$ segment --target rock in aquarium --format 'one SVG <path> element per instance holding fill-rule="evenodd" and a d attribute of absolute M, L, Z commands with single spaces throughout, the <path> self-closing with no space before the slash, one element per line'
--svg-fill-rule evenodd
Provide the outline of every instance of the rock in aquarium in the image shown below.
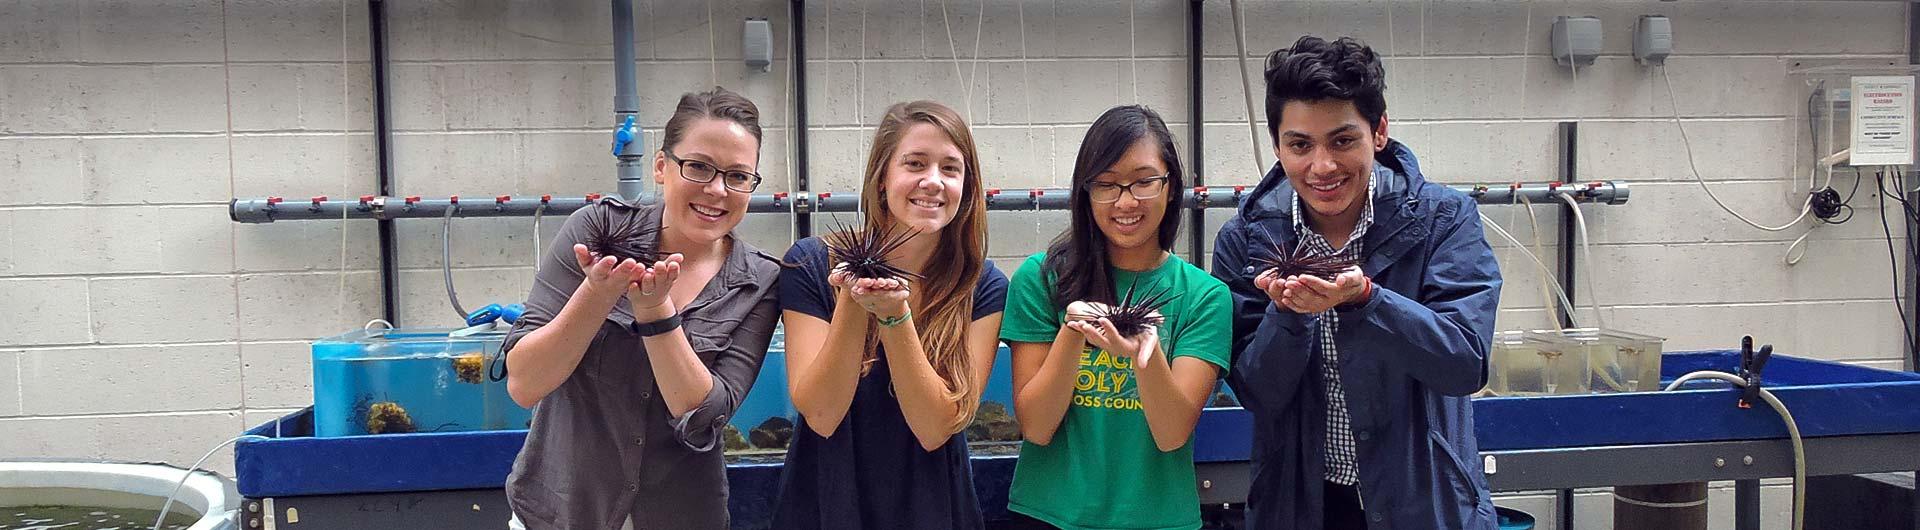
<path fill-rule="evenodd" d="M 966 431 L 970 441 L 1017 441 L 1022 439 L 1017 421 L 1007 410 L 1004 404 L 988 400 L 980 406 L 972 423 Z"/>
<path fill-rule="evenodd" d="M 726 424 L 723 430 L 723 446 L 726 451 L 743 451 L 751 448 L 748 442 L 738 429 L 730 424 Z"/>
<path fill-rule="evenodd" d="M 765 449 L 786 449 L 793 433 L 793 423 L 785 417 L 772 416 L 750 431 L 750 439 L 754 447 Z"/>
<path fill-rule="evenodd" d="M 451 360 L 454 371 L 461 382 L 473 384 L 479 384 L 485 382 L 485 361 L 482 353 L 476 352 L 455 357 Z"/>
<path fill-rule="evenodd" d="M 396 402 L 378 402 L 371 405 L 368 412 L 366 421 L 367 432 L 371 434 L 386 434 L 409 433 L 415 432 L 416 428 L 408 412 Z"/>

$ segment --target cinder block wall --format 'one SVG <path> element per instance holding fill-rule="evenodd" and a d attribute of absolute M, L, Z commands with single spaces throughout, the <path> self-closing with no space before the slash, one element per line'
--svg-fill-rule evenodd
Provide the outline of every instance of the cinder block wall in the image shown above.
<path fill-rule="evenodd" d="M 185 0 L 129 4 L 40 0 L 0 5 L 0 282 L 0 455 L 190 462 L 215 443 L 311 401 L 307 341 L 358 327 L 380 314 L 377 239 L 371 221 L 233 224 L 225 213 L 231 197 L 358 196 L 374 189 L 373 104 L 365 3 Z M 1303 33 L 1360 36 L 1388 56 L 1390 132 L 1417 151 L 1430 178 L 1455 183 L 1551 180 L 1556 177 L 1555 126 L 1580 121 L 1579 178 L 1630 180 L 1634 199 L 1626 206 L 1587 208 L 1598 298 L 1610 326 L 1670 337 L 1669 349 L 1727 347 L 1749 332 L 1794 354 L 1898 368 L 1902 338 L 1872 181 L 1858 194 L 1854 221 L 1816 230 L 1798 267 L 1781 263 L 1789 242 L 1804 233 L 1754 231 L 1712 205 L 1692 177 L 1659 73 L 1630 58 L 1631 27 L 1638 14 L 1668 14 L 1675 28 L 1676 54 L 1668 67 L 1699 170 L 1729 204 L 1764 223 L 1782 223 L 1795 213 L 1794 178 L 1809 164 L 1793 67 L 1837 60 L 1905 62 L 1905 2 L 1489 2 L 1252 1 L 1244 3 L 1255 91 L 1260 57 Z M 1063 186 L 1087 123 L 1111 105 L 1140 102 L 1162 112 L 1192 163 L 1187 1 L 842 2 L 806 7 L 810 172 L 814 191 L 854 192 L 873 124 L 888 103 L 917 98 L 941 99 L 971 116 L 991 187 Z M 612 192 L 610 34 L 604 1 L 395 2 L 389 19 L 395 191 L 428 196 Z M 764 191 L 789 191 L 793 153 L 787 1 L 636 1 L 641 115 L 651 149 L 679 93 L 719 84 L 752 97 L 765 114 Z M 1248 134 L 1227 1 L 1204 5 L 1204 172 L 1209 184 L 1253 184 L 1261 173 Z M 451 265 L 462 303 L 470 307 L 524 297 L 536 248 L 532 219 L 455 219 Z M 400 320 L 419 327 L 454 323 L 441 280 L 440 220 L 399 221 Z M 1607 54 L 1576 74 L 1547 58 L 1549 24 L 1561 14 L 1603 18 Z M 1500 243 L 1507 281 L 1500 327 L 1518 329 L 1549 325 L 1539 276 L 1524 257 Z M 1006 269 L 1058 233 L 1063 213 L 1003 213 L 993 216 L 992 255 Z M 775 59 L 770 72 L 747 71 L 740 59 L 742 18 L 771 19 Z M 792 240 L 788 218 L 753 215 L 742 229 L 751 242 L 778 252 Z M 1483 211 L 1525 241 L 1534 240 L 1524 208 L 1492 205 Z M 1540 206 L 1544 251 L 1557 252 L 1557 207 Z M 1602 515 L 1606 498 L 1587 496 L 1583 513 Z M 1547 514 L 1539 497 L 1512 500 Z M 1897 216 L 1892 218 L 1895 246 L 1906 244 Z M 232 459 L 222 454 L 212 467 L 230 473 Z"/>

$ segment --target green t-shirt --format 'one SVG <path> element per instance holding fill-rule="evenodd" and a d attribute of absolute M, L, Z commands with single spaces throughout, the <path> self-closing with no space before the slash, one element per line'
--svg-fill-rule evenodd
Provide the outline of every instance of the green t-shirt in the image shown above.
<path fill-rule="evenodd" d="M 1133 378 L 1132 360 L 1088 346 L 1081 354 L 1073 401 L 1048 446 L 1023 442 L 1010 492 L 1010 509 L 1064 529 L 1198 529 L 1201 524 L 1191 441 L 1177 450 L 1163 453 L 1155 445 Z M 1176 256 L 1170 256 L 1158 269 L 1138 273 L 1110 268 L 1119 294 L 1138 277 L 1140 290 L 1168 288 L 1179 295 L 1159 311 L 1166 318 L 1160 329 L 1162 349 L 1172 358 L 1195 357 L 1218 367 L 1223 375 L 1230 366 L 1231 298 L 1224 283 Z M 1052 276 L 1043 269 L 1044 253 L 1029 257 L 1010 280 L 1001 332 L 1002 341 L 1052 343 L 1060 327 L 1065 304 L 1055 308 L 1050 300 Z"/>

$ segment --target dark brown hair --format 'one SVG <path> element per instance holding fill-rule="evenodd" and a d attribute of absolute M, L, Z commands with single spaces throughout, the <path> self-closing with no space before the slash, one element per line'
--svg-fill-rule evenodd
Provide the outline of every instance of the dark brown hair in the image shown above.
<path fill-rule="evenodd" d="M 679 143 L 692 123 L 700 119 L 715 119 L 733 122 L 745 128 L 758 142 L 763 140 L 763 132 L 760 124 L 758 107 L 745 97 L 716 85 L 712 90 L 697 93 L 689 92 L 681 97 L 673 114 L 665 126 L 660 149 L 669 151 Z"/>
<path fill-rule="evenodd" d="M 1384 67 L 1379 56 L 1365 43 L 1349 37 L 1343 37 L 1331 42 L 1312 36 L 1302 36 L 1290 47 L 1276 50 L 1267 57 L 1265 69 L 1267 126 L 1276 143 L 1283 107 L 1290 101 L 1317 102 L 1327 100 L 1350 101 L 1367 124 L 1370 131 L 1377 127 L 1386 110 L 1384 92 L 1386 88 Z"/>

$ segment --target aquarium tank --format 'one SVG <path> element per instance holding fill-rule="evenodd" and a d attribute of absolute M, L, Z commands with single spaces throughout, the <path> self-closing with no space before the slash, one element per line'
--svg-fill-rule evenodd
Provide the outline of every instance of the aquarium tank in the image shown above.
<path fill-rule="evenodd" d="M 313 342 L 314 434 L 321 437 L 515 429 L 526 429 L 531 423 L 531 411 L 516 404 L 507 393 L 505 364 L 500 350 L 505 337 L 504 329 L 457 336 L 454 329 L 365 329 Z"/>
<path fill-rule="evenodd" d="M 1559 330 L 1508 331 L 1496 333 L 1492 341 L 1490 355 L 1491 369 L 1488 383 L 1478 396 L 1528 396 L 1659 391 L 1664 338 L 1602 328 L 1576 328 Z"/>
<path fill-rule="evenodd" d="M 523 429 L 531 425 L 531 411 L 513 402 L 507 392 L 504 359 L 500 350 L 505 336 L 503 329 L 460 336 L 453 329 L 371 329 L 351 332 L 313 342 L 315 436 L 347 436 L 434 432 Z M 791 440 L 798 415 L 788 395 L 784 334 L 778 327 L 755 383 L 725 427 L 723 446 L 735 460 L 781 456 Z M 965 431 L 971 446 L 986 453 L 1015 452 L 1022 437 L 1012 406 L 1011 351 L 1003 345 L 999 350 L 972 424 Z M 1225 384 L 1219 385 L 1210 407 L 1238 406 Z"/>

